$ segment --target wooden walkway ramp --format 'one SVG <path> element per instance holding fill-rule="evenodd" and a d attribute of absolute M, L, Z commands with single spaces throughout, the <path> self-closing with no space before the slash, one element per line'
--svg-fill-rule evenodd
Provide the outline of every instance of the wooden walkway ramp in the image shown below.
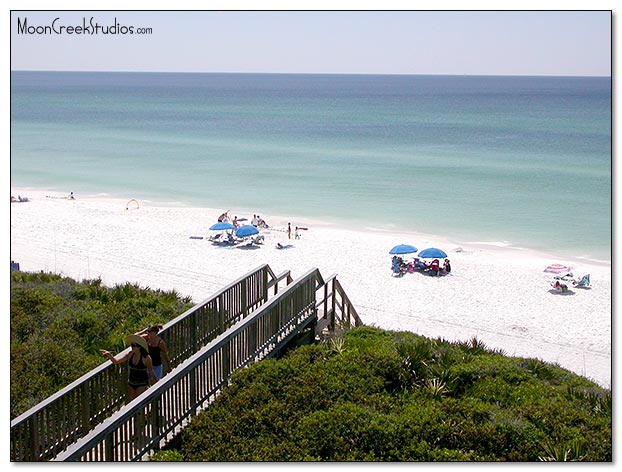
<path fill-rule="evenodd" d="M 287 346 L 305 340 L 310 343 L 321 328 L 333 328 L 337 325 L 361 325 L 361 321 L 335 275 L 324 280 L 316 268 L 293 281 L 288 270 L 277 277 L 267 265 L 263 265 L 229 285 L 212 297 L 171 321 L 162 330 L 171 351 L 174 369 L 139 397 L 126 405 L 125 371 L 108 361 L 11 422 L 11 461 L 132 461 L 146 458 L 176 436 L 192 417 L 211 403 L 226 384 L 233 372 L 263 358 L 276 355 Z"/>

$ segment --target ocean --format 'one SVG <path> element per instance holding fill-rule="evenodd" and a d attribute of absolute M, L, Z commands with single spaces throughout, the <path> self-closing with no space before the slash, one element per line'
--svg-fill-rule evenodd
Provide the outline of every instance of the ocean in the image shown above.
<path fill-rule="evenodd" d="M 49 72 L 11 72 L 11 186 L 38 187 L 85 195 L 99 194 L 224 209 L 247 209 L 252 212 L 315 219 L 359 229 L 412 231 L 445 236 L 458 243 L 476 242 L 551 252 L 566 257 L 611 261 L 611 188 L 612 182 L 611 79 L 607 77 L 561 77 L 158 73 Z"/>

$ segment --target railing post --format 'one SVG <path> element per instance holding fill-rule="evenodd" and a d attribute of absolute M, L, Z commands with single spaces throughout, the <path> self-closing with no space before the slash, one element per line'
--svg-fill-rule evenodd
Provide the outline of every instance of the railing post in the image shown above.
<path fill-rule="evenodd" d="M 189 327 L 190 333 L 190 341 L 189 345 L 193 348 L 192 352 L 195 352 L 198 346 L 197 335 L 196 323 L 195 322 L 195 326 L 190 326 L 185 328 L 188 329 Z M 195 314 L 195 319 L 198 318 L 197 314 L 196 316 Z"/>
<path fill-rule="evenodd" d="M 328 284 L 324 284 L 324 293 L 323 302 L 324 308 L 323 306 L 324 314 L 324 318 L 327 318 L 328 316 Z"/>
<path fill-rule="evenodd" d="M 223 332 L 225 328 L 225 322 L 224 324 L 225 314 L 225 310 L 224 306 L 223 297 L 219 297 L 217 300 L 218 312 L 218 324 L 219 328 L 218 330 L 219 332 Z"/>
<path fill-rule="evenodd" d="M 242 318 L 246 318 L 248 315 L 248 292 L 247 294 L 248 288 L 248 279 L 244 279 L 242 282 L 241 287 L 241 303 L 243 308 L 242 313 Z"/>
<path fill-rule="evenodd" d="M 191 401 L 193 404 L 197 402 L 198 398 L 197 391 L 197 379 L 196 372 L 191 370 L 189 382 L 189 387 L 190 391 L 189 393 Z"/>
<path fill-rule="evenodd" d="M 152 426 L 152 431 L 151 436 L 158 436 L 161 430 L 160 413 L 160 397 L 156 397 L 152 403 L 151 402 L 151 407 L 150 422 Z M 159 441 L 153 445 L 155 451 L 159 450 Z"/>
<path fill-rule="evenodd" d="M 336 305 L 335 280 L 337 279 L 333 277 L 332 282 L 332 297 L 331 306 L 332 304 L 331 313 L 330 324 L 331 330 L 334 330 L 335 326 L 335 321 L 336 311 L 335 313 Z"/>
<path fill-rule="evenodd" d="M 39 455 L 39 430 L 38 423 L 39 414 L 34 414 L 31 421 L 30 440 L 30 447 L 29 451 L 23 451 L 25 452 L 24 456 L 27 460 L 31 460 L 35 461 L 39 460 L 38 453 Z"/>
<path fill-rule="evenodd" d="M 90 386 L 88 382 L 85 382 L 81 387 L 81 406 L 82 426 L 81 431 L 90 431 L 90 404 L 88 392 Z"/>
<path fill-rule="evenodd" d="M 266 299 L 267 301 L 267 296 L 268 288 L 267 290 L 268 284 L 268 269 L 267 266 L 264 270 L 264 284 L 266 295 Z M 275 276 L 274 291 L 273 295 L 277 295 L 278 293 L 279 286 L 278 279 L 277 281 Z"/>
<path fill-rule="evenodd" d="M 223 378 L 228 378 L 231 372 L 230 371 L 230 361 L 231 357 L 230 353 L 231 345 L 232 344 L 228 343 L 223 351 L 222 361 L 223 365 Z"/>
<path fill-rule="evenodd" d="M 113 433 L 109 433 L 104 439 L 104 444 L 103 457 L 99 460 L 106 461 L 114 461 L 118 459 L 115 456 L 115 449 L 113 446 Z"/>

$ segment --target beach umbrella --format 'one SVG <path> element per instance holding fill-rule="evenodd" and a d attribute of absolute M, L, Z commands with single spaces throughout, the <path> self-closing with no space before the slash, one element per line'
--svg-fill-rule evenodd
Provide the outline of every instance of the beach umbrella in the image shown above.
<path fill-rule="evenodd" d="M 555 273 L 557 274 L 562 273 L 567 273 L 571 271 L 570 267 L 560 264 L 551 264 L 544 269 L 544 272 Z"/>
<path fill-rule="evenodd" d="M 245 225 L 240 227 L 235 231 L 235 235 L 242 238 L 245 237 L 251 236 L 259 233 L 259 230 L 255 227 L 251 225 Z"/>
<path fill-rule="evenodd" d="M 433 248 L 428 248 L 423 250 L 417 255 L 421 258 L 446 258 L 447 254 L 443 251 L 441 249 Z"/>
<path fill-rule="evenodd" d="M 399 244 L 394 247 L 390 250 L 389 254 L 398 254 L 396 255 L 408 254 L 412 253 L 417 252 L 417 248 L 413 246 L 405 244 Z"/>
<path fill-rule="evenodd" d="M 226 222 L 218 222 L 210 227 L 209 229 L 212 230 L 218 231 L 235 229 L 235 226 L 230 223 Z"/>

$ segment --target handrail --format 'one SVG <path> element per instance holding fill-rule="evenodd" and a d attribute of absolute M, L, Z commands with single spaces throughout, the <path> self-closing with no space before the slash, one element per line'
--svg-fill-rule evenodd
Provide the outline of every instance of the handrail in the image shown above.
<path fill-rule="evenodd" d="M 322 318 L 328 319 L 329 325 L 329 329 L 333 331 L 337 324 L 348 326 L 361 326 L 363 323 L 354 306 L 337 278 L 336 272 L 324 280 L 323 279 L 317 288 L 323 290 L 323 298 L 317 301 L 317 307 L 322 313 Z"/>
<path fill-rule="evenodd" d="M 181 428 L 183 424 L 214 399 L 234 371 L 262 358 L 272 355 L 294 335 L 315 319 L 317 280 L 322 278 L 318 270 L 312 269 L 291 284 L 281 293 L 258 309 L 255 313 L 241 320 L 190 357 L 156 384 L 96 427 L 89 433 L 54 459 L 58 461 L 92 460 L 103 461 L 117 461 L 138 460 L 158 447 L 161 441 Z"/>
<path fill-rule="evenodd" d="M 125 403 L 125 366 L 118 367 L 107 361 L 11 421 L 11 461 L 29 461 L 48 460 L 74 442 L 104 420 Z M 290 272 L 286 271 L 277 277 L 268 265 L 264 264 L 228 285 L 211 297 L 198 304 L 164 325 L 161 334 L 166 335 L 172 366 L 182 363 L 209 342 L 268 301 L 270 287 L 276 295 L 280 281 L 292 282 Z"/>

